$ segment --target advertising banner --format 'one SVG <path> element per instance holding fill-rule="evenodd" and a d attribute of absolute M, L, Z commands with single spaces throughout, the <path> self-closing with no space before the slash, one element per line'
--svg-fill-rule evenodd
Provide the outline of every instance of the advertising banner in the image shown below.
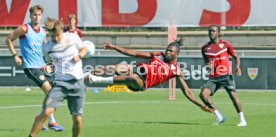
<path fill-rule="evenodd" d="M 276 89 L 276 72 L 275 74 L 276 67 L 276 63 L 271 62 L 276 62 L 276 58 L 241 58 L 241 64 L 242 76 L 239 77 L 234 74 L 233 75 L 236 82 L 236 87 L 239 89 Z M 178 57 L 178 63 L 180 68 L 184 74 L 184 78 L 186 82 L 190 88 L 200 88 L 208 79 L 209 72 L 205 69 L 202 58 L 196 57 Z M 21 67 L 17 67 L 14 61 L 13 57 L 8 57 L 2 56 L 0 59 L 0 86 L 35 86 L 34 82 L 33 82 L 26 77 Z M 93 58 L 83 59 L 83 72 L 94 70 L 103 66 L 109 65 L 113 65 L 121 63 L 127 63 L 134 66 L 141 62 L 145 62 L 149 61 L 144 59 L 139 59 L 131 57 L 91 57 Z M 168 81 L 166 83 L 156 87 L 157 88 L 168 88 Z M 108 85 L 97 85 L 95 86 L 105 87 Z M 89 85 L 86 81 L 86 86 L 93 86 Z M 231 66 L 235 66 L 233 61 Z M 236 70 L 233 67 L 232 70 Z M 112 75 L 110 72 L 110 76 Z"/>
<path fill-rule="evenodd" d="M 29 22 L 29 13 L 28 9 L 32 6 L 38 4 L 42 5 L 44 7 L 43 20 L 44 21 L 46 17 L 50 17 L 63 20 L 67 24 L 67 16 L 71 13 L 77 14 L 78 20 L 78 25 L 84 27 L 108 27 L 112 26 L 121 27 L 129 27 L 133 26 L 138 27 L 165 27 L 169 26 L 171 17 L 174 16 L 174 24 L 178 27 L 195 27 L 208 26 L 211 24 L 215 24 L 223 26 L 276 26 L 276 20 L 276 10 L 275 6 L 276 2 L 275 0 L 200 0 L 0 0 L 0 26 L 15 26 Z"/>

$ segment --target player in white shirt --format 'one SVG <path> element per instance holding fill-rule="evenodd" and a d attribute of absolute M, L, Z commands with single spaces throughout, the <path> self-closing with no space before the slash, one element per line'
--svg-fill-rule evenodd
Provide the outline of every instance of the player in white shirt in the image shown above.
<path fill-rule="evenodd" d="M 37 135 L 46 119 L 51 115 L 64 99 L 67 99 L 68 103 L 68 107 L 72 116 L 73 120 L 73 127 L 72 131 L 73 137 L 79 137 L 82 124 L 82 116 L 84 103 L 85 93 L 85 87 L 83 78 L 82 63 L 81 58 L 85 56 L 86 52 L 86 48 L 77 34 L 71 33 L 63 33 L 63 24 L 59 21 L 53 20 L 52 22 L 48 22 L 48 26 L 47 26 L 51 40 L 44 47 L 44 51 L 46 60 L 54 63 L 55 69 L 55 77 L 53 87 L 51 91 L 48 95 L 45 101 L 43 113 L 39 117 L 39 118 L 34 124 L 29 137 L 33 137 Z"/>

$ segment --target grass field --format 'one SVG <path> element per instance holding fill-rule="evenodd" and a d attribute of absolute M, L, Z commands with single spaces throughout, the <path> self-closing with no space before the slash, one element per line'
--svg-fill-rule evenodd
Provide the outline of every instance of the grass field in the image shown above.
<path fill-rule="evenodd" d="M 197 107 L 191 103 L 179 92 L 177 94 L 177 99 L 173 101 L 168 101 L 167 90 L 151 90 L 139 93 L 105 93 L 107 92 L 94 93 L 88 89 L 86 96 L 85 113 L 83 119 L 83 124 L 82 137 L 276 137 L 276 100 L 276 92 L 239 92 L 238 95 L 243 105 L 246 118 L 248 123 L 248 127 L 238 127 L 234 126 L 238 123 L 238 117 L 227 95 L 223 90 L 218 92 L 213 98 L 214 101 L 227 118 L 227 122 L 218 126 L 210 126 L 214 119 L 213 114 L 206 113 L 202 111 Z M 40 109 L 40 105 L 43 98 L 42 92 L 38 89 L 27 92 L 22 88 L 0 88 L 0 137 L 26 137 L 29 133 L 34 117 Z M 40 132 L 39 137 L 71 137 L 71 117 L 69 113 L 65 101 L 54 114 L 59 123 L 65 127 L 65 131 L 61 132 L 47 131 Z M 198 90 L 194 93 L 198 96 Z"/>

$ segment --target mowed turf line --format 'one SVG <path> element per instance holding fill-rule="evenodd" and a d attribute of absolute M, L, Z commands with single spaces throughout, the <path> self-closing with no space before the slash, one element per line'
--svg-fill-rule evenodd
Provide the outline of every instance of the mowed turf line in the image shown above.
<path fill-rule="evenodd" d="M 86 97 L 85 113 L 83 119 L 83 124 L 82 137 L 276 137 L 275 129 L 276 117 L 276 92 L 239 92 L 238 95 L 243 105 L 246 118 L 249 126 L 240 128 L 235 126 L 238 122 L 238 118 L 233 106 L 227 94 L 222 90 L 217 93 L 213 98 L 214 101 L 227 118 L 227 122 L 218 126 L 210 126 L 214 119 L 213 115 L 202 111 L 197 107 L 191 103 L 178 91 L 176 100 L 168 102 L 166 90 L 151 90 L 139 93 L 105 93 L 107 92 L 93 93 L 89 88 Z M 24 88 L 0 88 L 0 137 L 26 137 L 30 130 L 33 121 L 34 115 L 38 113 L 43 96 L 42 92 L 38 88 L 28 92 L 24 91 Z M 40 133 L 38 137 L 70 137 L 72 121 L 65 101 L 60 108 L 55 112 L 55 116 L 59 123 L 65 127 L 65 132 L 60 132 L 48 131 Z M 198 89 L 195 95 L 198 96 Z"/>

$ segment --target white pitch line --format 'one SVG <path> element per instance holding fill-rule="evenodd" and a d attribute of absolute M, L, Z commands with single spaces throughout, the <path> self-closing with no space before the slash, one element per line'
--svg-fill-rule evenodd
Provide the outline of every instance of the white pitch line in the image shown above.
<path fill-rule="evenodd" d="M 176 102 L 160 101 L 102 101 L 98 102 L 86 102 L 85 105 L 103 104 L 111 104 L 128 103 L 140 103 L 138 104 L 144 103 L 142 104 L 147 103 L 151 103 L 155 104 L 160 103 L 172 104 L 179 103 L 177 104 L 182 103 L 188 103 L 186 102 Z M 41 105 L 30 105 L 14 106 L 0 106 L 0 109 L 6 109 L 23 108 L 29 108 L 36 107 L 40 107 L 43 105 L 39 104 Z M 267 104 L 267 103 L 262 104 L 256 103 L 243 103 L 241 104 L 246 105 L 263 106 L 276 106 L 276 103 Z M 232 103 L 215 103 L 218 104 L 232 105 Z M 62 104 L 59 106 L 64 106 L 68 104 Z"/>
<path fill-rule="evenodd" d="M 85 105 L 102 104 L 112 104 L 127 103 L 165 103 L 167 102 L 153 101 L 103 101 L 101 102 L 86 102 Z M 0 106 L 0 109 L 6 109 L 21 108 L 29 108 L 36 107 L 40 107 L 43 105 L 23 105 L 21 106 Z M 64 103 L 59 106 L 64 106 L 68 104 L 64 104 Z"/>

